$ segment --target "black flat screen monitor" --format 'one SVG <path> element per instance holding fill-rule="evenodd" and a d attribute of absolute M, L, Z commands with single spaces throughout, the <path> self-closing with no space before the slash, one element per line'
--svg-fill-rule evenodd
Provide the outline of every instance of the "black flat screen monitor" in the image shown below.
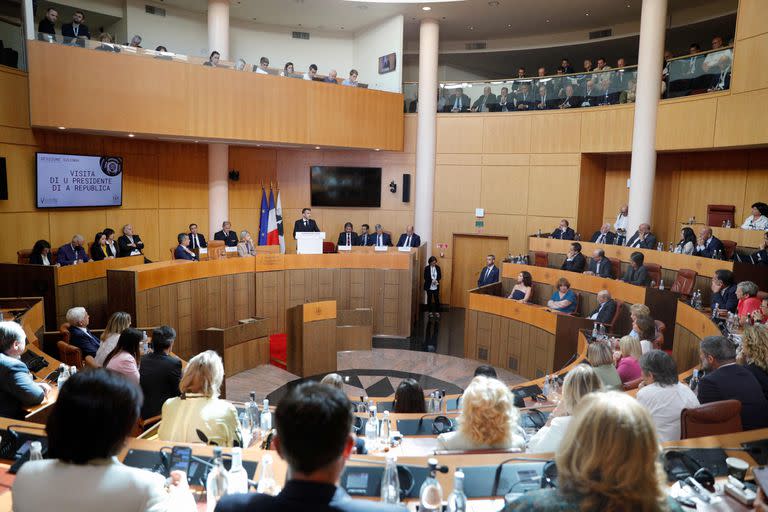
<path fill-rule="evenodd" d="M 312 166 L 310 169 L 311 205 L 315 207 L 381 207 L 381 168 Z"/>

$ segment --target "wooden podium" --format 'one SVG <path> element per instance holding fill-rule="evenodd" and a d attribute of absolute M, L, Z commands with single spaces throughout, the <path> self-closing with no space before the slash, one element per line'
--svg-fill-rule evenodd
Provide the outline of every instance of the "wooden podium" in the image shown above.
<path fill-rule="evenodd" d="M 296 375 L 303 377 L 337 371 L 336 353 L 336 301 L 321 301 L 294 306 L 287 311 L 287 371 Z"/>

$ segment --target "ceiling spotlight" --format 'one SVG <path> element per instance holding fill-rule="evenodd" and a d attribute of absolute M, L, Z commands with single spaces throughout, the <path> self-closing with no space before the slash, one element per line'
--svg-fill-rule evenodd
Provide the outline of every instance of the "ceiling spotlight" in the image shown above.
<path fill-rule="evenodd" d="M 511 24 L 507 24 L 507 27 L 510 28 L 513 26 Z"/>
<path fill-rule="evenodd" d="M 128 137 L 132 138 L 136 136 L 132 133 L 130 133 L 129 132 Z"/>
<path fill-rule="evenodd" d="M 431 11 L 432 8 L 429 6 L 423 6 L 420 8 L 424 11 Z"/>
<path fill-rule="evenodd" d="M 61 130 L 65 130 L 66 128 L 67 127 L 59 126 L 58 129 Z"/>
<path fill-rule="evenodd" d="M 488 2 L 488 5 L 491 7 L 498 7 L 500 4 L 501 3 L 497 0 L 492 0 Z"/>
<path fill-rule="evenodd" d="M 320 149 L 320 146 L 314 146 L 316 147 L 313 149 L 318 150 Z"/>
<path fill-rule="evenodd" d="M 551 20 L 550 19 L 546 19 L 546 23 L 550 23 Z"/>
<path fill-rule="evenodd" d="M 587 12 L 586 11 L 585 16 L 589 16 L 590 14 L 591 13 Z"/>
<path fill-rule="evenodd" d="M 380 151 L 380 148 L 376 148 L 374 149 L 376 152 Z"/>
<path fill-rule="evenodd" d="M 467 29 L 471 31 L 472 30 L 474 30 L 474 26 L 470 25 L 466 27 L 468 28 Z"/>

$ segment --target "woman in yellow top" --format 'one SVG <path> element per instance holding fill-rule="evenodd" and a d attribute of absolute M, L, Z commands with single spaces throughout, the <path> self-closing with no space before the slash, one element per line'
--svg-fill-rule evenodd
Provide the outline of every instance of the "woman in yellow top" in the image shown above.
<path fill-rule="evenodd" d="M 197 355 L 190 360 L 180 382 L 181 396 L 168 399 L 162 407 L 162 417 L 158 434 L 158 438 L 165 441 L 199 443 L 228 447 L 242 446 L 242 435 L 236 409 L 230 402 L 218 398 L 224 375 L 222 360 L 214 351 L 208 350 Z"/>
<path fill-rule="evenodd" d="M 107 250 L 107 236 L 102 232 L 98 232 L 95 236 L 94 241 L 90 248 L 90 254 L 91 258 L 95 261 L 99 261 L 105 259 L 113 259 L 113 256 L 110 256 Z"/>

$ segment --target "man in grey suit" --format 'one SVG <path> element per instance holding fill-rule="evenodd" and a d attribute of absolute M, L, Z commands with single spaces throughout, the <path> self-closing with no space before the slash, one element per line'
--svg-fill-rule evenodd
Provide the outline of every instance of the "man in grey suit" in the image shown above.
<path fill-rule="evenodd" d="M 610 260 L 606 259 L 604 250 L 600 249 L 596 249 L 593 253 L 586 275 L 592 275 L 605 278 L 613 278 L 613 273 Z"/>
<path fill-rule="evenodd" d="M 20 357 L 26 348 L 26 335 L 23 329 L 19 324 L 9 321 L 0 322 L 0 416 L 15 419 L 25 419 L 25 407 L 33 406 L 41 403 L 52 389 L 46 383 L 35 383 L 32 375 Z"/>

